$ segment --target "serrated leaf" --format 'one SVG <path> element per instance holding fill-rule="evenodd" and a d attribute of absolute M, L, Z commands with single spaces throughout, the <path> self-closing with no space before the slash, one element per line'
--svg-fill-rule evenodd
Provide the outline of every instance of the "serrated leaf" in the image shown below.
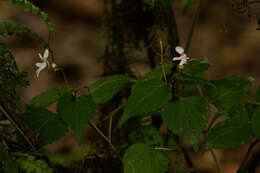
<path fill-rule="evenodd" d="M 65 124 L 60 118 L 59 116 L 55 114 L 44 108 L 37 108 L 24 113 L 23 118 L 26 124 L 34 131 L 40 134 L 40 142 L 41 146 L 43 146 L 47 144 L 49 144 L 59 139 L 65 135 L 67 131 L 67 128 Z"/>
<path fill-rule="evenodd" d="M 254 112 L 251 120 L 252 124 L 252 129 L 258 139 L 260 139 L 260 107 L 259 107 L 257 108 L 256 108 Z"/>
<path fill-rule="evenodd" d="M 71 128 L 72 129 L 77 140 L 79 145 L 81 144 L 81 143 L 83 132 L 85 128 L 88 123 L 93 117 L 95 113 L 96 107 L 96 106 L 91 97 L 83 95 L 78 98 L 74 98 L 71 94 L 66 94 L 59 99 L 57 109 L 58 113 L 62 118 Z"/>
<path fill-rule="evenodd" d="M 68 88 L 53 88 L 51 89 L 50 89 L 33 98 L 28 104 L 28 106 L 33 107 L 44 107 L 48 106 L 53 103 L 55 102 L 62 96 L 66 93 L 70 92 L 70 89 Z"/>
<path fill-rule="evenodd" d="M 237 105 L 243 105 L 248 101 L 249 97 L 249 92 L 244 88 L 247 86 L 251 86 L 252 78 L 248 78 L 237 76 L 232 76 L 225 78 L 219 79 L 212 81 L 215 87 L 210 87 L 209 85 L 206 89 L 206 92 L 210 99 L 210 102 L 216 106 L 220 112 L 222 112 L 229 115 L 234 115 L 234 113 L 232 113 L 232 110 L 237 110 L 233 108 L 235 105 L 238 109 Z"/>
<path fill-rule="evenodd" d="M 243 115 L 237 115 L 217 124 L 212 128 L 210 132 L 206 138 L 205 146 L 205 150 L 212 149 L 212 148 L 227 149 L 232 149 L 237 147 L 248 142 L 252 139 L 253 135 L 247 115 L 241 114 Z"/>
<path fill-rule="evenodd" d="M 139 143 L 133 145 L 127 149 L 123 159 L 124 173 L 163 173 L 168 170 L 169 161 L 167 157 L 161 152 L 141 143 Z"/>
<path fill-rule="evenodd" d="M 166 105 L 171 96 L 171 92 L 169 86 L 163 82 L 159 80 L 150 80 L 148 81 L 140 81 L 133 86 L 132 88 L 131 95 L 125 108 L 122 116 L 119 122 L 119 127 L 121 127 L 127 120 L 136 116 L 139 116 L 147 114 L 156 111 Z"/>
<path fill-rule="evenodd" d="M 115 76 L 110 76 L 99 80 L 97 81 L 93 84 L 89 86 L 89 91 L 91 95 L 91 96 L 96 103 L 104 103 L 109 100 L 112 99 L 115 94 L 119 92 L 120 89 L 130 82 L 130 78 L 128 76 L 124 75 L 113 75 Z"/>
<path fill-rule="evenodd" d="M 181 98 L 181 99 L 172 103 L 170 103 L 166 106 L 162 112 L 162 117 L 163 121 L 170 130 L 174 133 L 185 138 L 193 145 L 194 145 L 198 143 L 198 139 L 200 135 L 203 131 L 207 124 L 209 116 L 210 116 L 209 111 L 209 106 L 205 99 L 203 97 L 197 96 L 193 96 L 191 97 L 185 98 Z"/>
<path fill-rule="evenodd" d="M 161 80 L 163 77 L 162 67 L 161 66 L 157 66 L 156 68 L 148 72 L 142 76 L 142 78 L 138 81 L 142 81 L 157 80 Z M 168 63 L 170 64 L 165 64 L 165 73 L 167 74 L 173 66 L 175 64 L 171 63 Z"/>

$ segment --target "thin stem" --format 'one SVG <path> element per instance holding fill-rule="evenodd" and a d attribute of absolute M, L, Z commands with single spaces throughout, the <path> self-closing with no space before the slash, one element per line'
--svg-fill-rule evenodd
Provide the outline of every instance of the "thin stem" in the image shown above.
<path fill-rule="evenodd" d="M 69 84 L 66 76 L 64 71 L 62 67 L 60 67 L 60 70 L 62 74 L 63 78 L 65 82 L 65 84 L 68 88 L 69 86 Z"/>
<path fill-rule="evenodd" d="M 36 150 L 36 148 L 35 147 L 30 140 L 25 134 L 23 131 L 16 123 L 11 117 L 4 109 L 0 104 L 0 109 L 1 111 L 7 118 L 11 123 L 21 134 L 32 148 L 35 152 Z"/>
<path fill-rule="evenodd" d="M 244 168 L 252 151 L 254 147 L 259 141 L 260 140 L 256 140 L 252 142 L 249 147 L 247 152 L 240 165 L 239 170 Z"/>
<path fill-rule="evenodd" d="M 178 138 L 178 142 L 179 146 L 178 151 L 179 156 L 182 160 L 184 164 L 183 167 L 186 171 L 188 173 L 190 173 L 189 164 L 188 166 L 188 161 L 187 161 L 183 152 L 183 147 L 182 143 L 183 145 L 182 138 L 180 135 Z"/>
<path fill-rule="evenodd" d="M 115 148 L 109 139 L 100 131 L 94 123 L 90 122 L 89 121 L 89 125 L 93 128 L 95 129 L 98 134 L 104 141 L 108 143 L 110 148 L 115 155 L 121 160 L 122 160 L 121 156 L 120 155 Z"/>
<path fill-rule="evenodd" d="M 112 132 L 111 134 L 112 130 L 112 125 L 113 117 L 110 117 L 109 122 L 108 134 L 108 138 L 111 142 L 112 140 L 111 141 L 112 136 Z"/>
<path fill-rule="evenodd" d="M 165 82 L 166 83 L 167 83 L 167 79 L 165 71 L 164 61 L 163 52 L 163 47 L 162 42 L 160 39 L 160 43 L 161 55 L 161 66 L 164 78 Z"/>
<path fill-rule="evenodd" d="M 201 4 L 200 6 L 200 0 L 198 3 L 198 6 L 193 20 L 192 23 L 190 31 L 188 37 L 185 47 L 185 51 L 187 54 L 190 46 L 190 45 L 193 35 L 195 27 L 196 24 L 199 18 L 200 8 Z"/>
<path fill-rule="evenodd" d="M 221 173 L 221 169 L 220 164 L 213 149 L 209 150 L 211 151 L 211 154 L 214 159 L 217 169 L 217 172 L 220 173 Z"/>

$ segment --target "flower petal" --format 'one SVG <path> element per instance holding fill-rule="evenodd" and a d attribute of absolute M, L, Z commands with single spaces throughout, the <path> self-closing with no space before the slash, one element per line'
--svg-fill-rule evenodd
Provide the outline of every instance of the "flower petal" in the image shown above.
<path fill-rule="evenodd" d="M 39 67 L 36 71 L 37 79 L 39 76 L 39 74 L 45 67 L 46 69 L 47 63 L 43 62 L 45 63 L 35 63 L 37 64 L 35 65 Z M 38 66 L 38 65 L 39 65 L 40 66 Z"/>
<path fill-rule="evenodd" d="M 45 62 L 40 62 L 42 63 L 39 62 L 35 64 L 37 67 L 41 67 Z"/>
<path fill-rule="evenodd" d="M 183 59 L 181 58 L 183 57 L 174 57 L 172 60 L 174 61 L 179 60 Z"/>
<path fill-rule="evenodd" d="M 182 47 L 178 46 L 175 48 L 175 49 L 177 53 L 182 54 L 184 53 L 184 49 Z"/>
<path fill-rule="evenodd" d="M 182 59 L 179 65 L 181 66 L 187 63 L 187 60 L 186 59 Z"/>
<path fill-rule="evenodd" d="M 48 58 L 49 54 L 49 50 L 47 48 L 44 53 L 44 54 L 43 58 L 46 59 Z"/>
<path fill-rule="evenodd" d="M 41 54 L 40 52 L 39 54 L 38 54 L 41 60 L 45 60 L 44 59 Z"/>

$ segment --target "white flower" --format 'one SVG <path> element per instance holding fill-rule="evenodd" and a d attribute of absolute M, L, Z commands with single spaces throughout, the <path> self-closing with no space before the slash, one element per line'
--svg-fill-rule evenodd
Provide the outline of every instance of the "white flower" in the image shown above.
<path fill-rule="evenodd" d="M 46 49 L 43 56 L 41 56 L 43 55 L 39 53 L 39 56 L 42 61 L 42 62 L 35 63 L 37 64 L 35 65 L 39 68 L 36 70 L 37 79 L 39 77 L 39 73 L 45 68 L 47 67 L 45 66 L 49 66 L 49 63 L 47 59 L 49 55 L 49 51 L 50 50 Z"/>
<path fill-rule="evenodd" d="M 179 67 L 181 70 L 184 66 L 184 64 L 186 64 L 188 59 L 191 59 L 188 57 L 187 56 L 184 52 L 184 49 L 181 47 L 178 46 L 175 48 L 176 52 L 180 54 L 180 57 L 175 57 L 171 60 L 175 61 L 180 60 Z"/>

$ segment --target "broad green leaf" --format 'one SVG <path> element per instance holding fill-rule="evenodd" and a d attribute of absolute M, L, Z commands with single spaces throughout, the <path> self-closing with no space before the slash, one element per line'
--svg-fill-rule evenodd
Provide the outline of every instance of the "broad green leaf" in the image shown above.
<path fill-rule="evenodd" d="M 172 136 L 171 138 L 169 138 L 168 142 L 168 146 L 169 148 L 174 150 L 178 150 L 179 146 L 178 142 L 176 140 L 176 138 L 175 140 Z"/>
<path fill-rule="evenodd" d="M 260 139 L 260 107 L 259 107 L 257 108 L 256 108 L 253 114 L 251 121 L 252 125 L 252 129 L 258 139 Z"/>
<path fill-rule="evenodd" d="M 66 94 L 59 99 L 57 109 L 58 113 L 66 123 L 70 126 L 74 133 L 79 145 L 81 144 L 81 143 L 83 132 L 85 128 L 88 123 L 93 117 L 95 113 L 96 109 L 96 108 L 95 104 L 92 99 L 88 96 L 83 95 L 78 98 L 74 98 L 71 94 Z"/>
<path fill-rule="evenodd" d="M 57 101 L 60 97 L 66 93 L 70 92 L 70 89 L 66 88 L 53 88 L 51 89 L 50 89 L 33 98 L 28 104 L 28 106 L 33 107 L 45 107 Z"/>
<path fill-rule="evenodd" d="M 122 116 L 119 122 L 119 127 L 121 127 L 127 120 L 136 116 L 139 116 L 146 115 L 152 112 L 156 111 L 166 105 L 171 96 L 171 94 L 169 86 L 163 82 L 159 80 L 151 80 L 147 81 L 140 81 L 133 86 L 131 91 L 131 95 L 125 108 Z"/>
<path fill-rule="evenodd" d="M 60 118 L 57 114 L 55 114 L 44 108 L 36 108 L 26 112 L 23 116 L 23 118 L 25 122 L 31 129 L 37 133 L 39 133 L 41 147 L 47 144 L 49 144 L 59 139 L 65 135 L 67 131 L 67 128 L 65 124 Z"/>
<path fill-rule="evenodd" d="M 162 68 L 161 66 L 157 66 L 156 68 L 150 71 L 145 74 L 144 75 L 140 80 L 141 81 L 157 80 L 161 80 L 164 76 L 163 71 L 162 73 Z M 170 64 L 165 64 L 165 70 L 166 76 L 167 74 L 173 66 L 175 64 L 171 63 L 168 63 Z"/>
<path fill-rule="evenodd" d="M 169 161 L 167 157 L 160 151 L 154 149 L 144 144 L 140 143 L 133 145 L 127 149 L 125 154 L 123 158 L 124 173 L 163 173 L 167 171 L 168 169 Z"/>
<path fill-rule="evenodd" d="M 113 98 L 114 95 L 118 93 L 120 89 L 124 87 L 126 84 L 130 82 L 130 78 L 128 76 L 124 75 L 113 75 L 115 76 L 110 76 L 99 80 L 97 81 L 93 84 L 89 86 L 89 91 L 91 95 L 91 96 L 96 103 L 104 103 L 109 100 Z"/>
<path fill-rule="evenodd" d="M 233 111 L 244 107 L 239 107 L 236 105 L 243 105 L 248 102 L 249 96 L 249 92 L 244 87 L 251 86 L 252 78 L 248 78 L 237 76 L 232 76 L 226 78 L 218 79 L 211 82 L 216 86 L 214 87 L 210 87 L 209 85 L 206 89 L 206 92 L 210 99 L 210 102 L 216 106 L 220 112 L 222 112 L 229 115 L 234 115 Z M 234 106 L 238 108 L 234 110 Z"/>
<path fill-rule="evenodd" d="M 205 99 L 203 97 L 197 96 L 193 96 L 191 97 L 185 98 L 181 98 L 181 99 L 172 103 L 170 103 L 166 106 L 162 112 L 162 117 L 163 121 L 170 130 L 174 133 L 187 139 L 192 145 L 196 145 L 198 143 L 198 139 L 200 135 L 203 131 L 207 124 L 209 116 L 210 116 L 209 111 L 209 106 Z"/>
<path fill-rule="evenodd" d="M 205 146 L 205 150 L 212 149 L 212 148 L 227 149 L 232 149 L 244 144 L 252 139 L 253 135 L 253 133 L 251 129 L 248 117 L 243 113 L 240 115 L 234 116 L 224 121 L 217 124 L 212 128 L 210 132 L 206 138 Z"/>

